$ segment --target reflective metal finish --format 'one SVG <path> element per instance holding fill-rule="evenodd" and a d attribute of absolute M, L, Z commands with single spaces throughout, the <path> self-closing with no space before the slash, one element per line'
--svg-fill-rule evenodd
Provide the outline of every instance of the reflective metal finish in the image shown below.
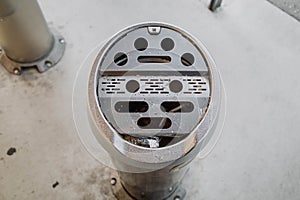
<path fill-rule="evenodd" d="M 146 23 L 130 27 L 112 37 L 102 49 L 99 53 L 97 57 L 90 75 L 88 96 L 89 98 L 90 123 L 94 134 L 98 141 L 106 150 L 111 156 L 114 164 L 119 172 L 121 182 L 126 191 L 132 196 L 137 199 L 166 199 L 175 192 L 178 187 L 188 168 L 188 165 L 205 146 L 214 132 L 218 120 L 221 98 L 221 82 L 213 61 L 203 45 L 200 42 L 184 31 L 171 25 L 159 23 Z M 105 59 L 113 59 L 109 52 L 115 50 L 113 44 L 117 43 L 124 39 L 124 46 L 130 46 L 131 37 L 135 36 L 137 38 L 149 31 L 149 27 L 159 27 L 159 33 L 151 28 L 149 33 L 152 38 L 149 43 L 149 46 L 156 42 L 161 41 L 160 34 L 170 33 L 165 36 L 175 33 L 183 37 L 174 40 L 177 46 L 177 50 L 192 45 L 190 49 L 196 48 L 200 53 L 203 62 L 197 62 L 197 66 L 189 68 L 180 68 L 178 64 L 164 64 L 159 66 L 155 64 L 148 65 L 143 63 L 137 67 L 132 64 L 128 65 L 129 68 L 133 67 L 135 69 L 128 70 L 112 66 L 116 70 L 113 75 L 107 75 L 116 82 L 118 78 L 128 82 L 127 77 L 131 77 L 134 73 L 139 84 L 143 85 L 141 78 L 152 75 L 148 70 L 144 71 L 144 69 L 154 68 L 156 72 L 162 72 L 157 77 L 164 76 L 166 79 L 172 77 L 173 71 L 177 72 L 177 77 L 181 77 L 183 72 L 188 80 L 191 76 L 188 72 L 193 72 L 200 71 L 200 74 L 207 82 L 209 94 L 208 104 L 202 104 L 204 111 L 193 116 L 197 121 L 190 121 L 194 128 L 187 132 L 180 133 L 179 128 L 176 135 L 176 129 L 167 128 L 164 132 L 157 131 L 147 135 L 153 129 L 136 132 L 133 131 L 125 132 L 119 130 L 120 123 L 114 123 L 113 120 L 122 120 L 124 116 L 120 113 L 115 115 L 107 110 L 115 110 L 116 101 L 114 101 L 110 104 L 103 101 L 102 97 L 107 97 L 107 94 L 100 91 L 106 87 L 98 83 L 102 81 L 107 80 L 106 74 L 110 71 L 111 62 Z M 151 138 L 154 142 L 157 137 L 162 140 L 169 138 L 173 142 L 158 146 L 146 146 L 138 142 L 138 139 L 144 139 Z M 151 101 L 152 97 L 138 93 L 139 90 L 133 90 L 134 95 L 133 100 L 139 100 L 143 99 L 147 102 Z M 157 49 L 144 50 L 144 55 L 162 55 Z M 132 51 L 123 50 L 122 52 L 128 52 L 128 59 L 138 59 L 138 55 Z M 149 104 L 149 111 L 159 104 L 156 100 Z M 123 93 L 118 95 L 113 96 L 122 99 L 129 98 Z M 179 100 L 185 97 L 184 93 L 179 93 L 176 95 Z M 138 122 L 128 114 L 128 128 L 131 120 Z M 170 119 L 177 124 L 183 121 L 175 118 Z M 167 72 L 161 70 L 167 66 L 173 70 Z M 177 116 L 184 117 L 186 113 L 176 113 Z M 163 99 L 168 97 L 157 95 L 157 97 Z M 154 113 L 149 113 L 149 117 L 154 115 Z M 172 93 L 177 93 L 177 90 L 169 92 Z M 173 133 L 168 135 L 167 130 Z M 121 71 L 125 74 L 115 73 Z M 163 55 L 169 55 L 165 51 Z M 176 56 L 171 58 L 176 60 Z M 112 77 L 117 74 L 118 77 Z"/>

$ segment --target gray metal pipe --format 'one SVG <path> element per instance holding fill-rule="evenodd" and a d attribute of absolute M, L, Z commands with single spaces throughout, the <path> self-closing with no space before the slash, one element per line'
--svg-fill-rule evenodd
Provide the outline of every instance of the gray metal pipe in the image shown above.
<path fill-rule="evenodd" d="M 54 39 L 47 25 L 46 21 L 44 17 L 37 1 L 35 0 L 0 0 L 0 44 L 1 48 L 5 51 L 6 56 L 16 62 L 23 63 L 27 63 L 34 62 L 40 59 L 49 53 L 54 43 Z"/>
<path fill-rule="evenodd" d="M 221 6 L 222 2 L 222 0 L 211 0 L 209 7 L 210 10 L 214 12 L 215 11 Z"/>
<path fill-rule="evenodd" d="M 12 6 L 13 2 L 14 1 L 7 0 L 4 0 L 0 1 L 0 15 L 1 19 L 3 17 L 5 17 L 12 14 L 14 11 L 15 10 L 13 4 Z"/>
<path fill-rule="evenodd" d="M 120 32 L 108 41 L 99 52 L 90 74 L 88 86 L 88 101 L 89 111 L 88 117 L 92 137 L 86 137 L 87 129 L 81 132 L 83 138 L 93 138 L 97 141 L 85 140 L 87 147 L 95 149 L 94 141 L 103 147 L 95 152 L 101 161 L 103 148 L 111 157 L 111 162 L 103 162 L 115 169 L 111 174 L 111 180 L 112 190 L 117 199 L 128 200 L 136 199 L 155 200 L 166 200 L 183 199 L 186 192 L 180 185 L 189 167 L 189 163 L 205 148 L 215 132 L 218 121 L 221 104 L 221 81 L 215 68 L 215 64 L 202 44 L 186 32 L 174 26 L 162 23 L 149 22 L 132 26 Z M 188 113 L 183 110 L 188 106 L 183 102 L 194 102 L 193 111 Z M 139 62 L 139 57 L 156 58 L 148 63 Z M 158 54 L 170 58 L 171 63 L 157 62 L 164 59 Z M 152 88 L 162 88 L 165 92 L 160 94 Z M 173 87 L 174 82 L 181 91 L 177 92 Z M 196 87 L 202 91 L 192 94 Z M 202 83 L 200 87 L 194 85 Z M 174 113 L 177 108 L 180 112 Z M 165 115 L 169 120 L 168 124 Z M 120 102 L 122 106 L 117 106 Z"/>
<path fill-rule="evenodd" d="M 189 168 L 185 167 L 177 171 L 171 171 L 171 173 L 169 168 L 164 168 L 164 169 L 152 172 L 144 173 L 133 173 L 119 172 L 120 180 L 122 185 L 130 195 L 136 199 L 140 199 L 151 200 L 156 199 L 160 200 L 169 198 L 178 188 L 188 169 Z"/>

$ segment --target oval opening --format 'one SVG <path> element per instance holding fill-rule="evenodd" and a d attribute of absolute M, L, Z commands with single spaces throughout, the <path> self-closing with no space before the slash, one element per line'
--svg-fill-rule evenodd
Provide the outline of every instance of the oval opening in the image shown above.
<path fill-rule="evenodd" d="M 159 117 L 141 117 L 137 122 L 137 124 L 140 128 L 145 129 L 167 129 L 171 127 L 172 123 L 170 119 L 169 118 Z"/>
<path fill-rule="evenodd" d="M 170 63 L 171 61 L 171 57 L 169 56 L 161 56 L 157 55 L 159 56 L 139 56 L 138 58 L 138 62 L 143 63 Z"/>
<path fill-rule="evenodd" d="M 166 101 L 162 103 L 160 107 L 163 112 L 172 113 L 188 113 L 193 111 L 194 110 L 194 106 L 193 103 L 189 102 L 171 101 Z"/>
<path fill-rule="evenodd" d="M 115 104 L 115 110 L 120 113 L 143 113 L 148 111 L 149 107 L 148 103 L 143 101 L 120 101 Z"/>

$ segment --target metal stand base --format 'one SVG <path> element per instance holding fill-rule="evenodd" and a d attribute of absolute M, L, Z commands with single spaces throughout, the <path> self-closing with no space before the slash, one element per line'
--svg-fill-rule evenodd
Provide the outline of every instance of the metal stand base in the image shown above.
<path fill-rule="evenodd" d="M 65 50 L 65 46 L 66 46 L 65 40 L 60 34 L 55 31 L 52 31 L 52 32 L 54 39 L 54 43 L 52 48 L 50 52 L 42 58 L 40 60 L 30 63 L 20 63 L 15 61 L 11 59 L 6 55 L 4 50 L 0 48 L 0 63 L 7 71 L 16 75 L 21 75 L 22 73 L 22 69 L 35 67 L 41 73 L 46 71 L 50 68 L 52 67 L 59 62 L 63 55 Z"/>
<path fill-rule="evenodd" d="M 112 170 L 111 171 L 111 181 L 112 191 L 117 200 L 137 200 L 139 199 L 135 199 L 128 194 L 128 192 L 124 189 L 122 185 L 119 177 L 116 171 Z M 162 200 L 183 200 L 186 194 L 186 190 L 180 186 L 167 198 Z"/>

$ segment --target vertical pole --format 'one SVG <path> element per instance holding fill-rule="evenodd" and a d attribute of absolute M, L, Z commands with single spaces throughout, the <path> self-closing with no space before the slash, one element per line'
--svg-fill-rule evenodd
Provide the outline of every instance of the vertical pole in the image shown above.
<path fill-rule="evenodd" d="M 167 167 L 160 170 L 144 173 L 133 173 L 119 172 L 120 181 L 122 185 L 128 193 L 128 194 L 136 199 L 155 200 L 163 200 L 161 199 L 167 200 L 172 199 L 171 196 L 179 196 L 178 192 L 181 184 L 182 180 L 186 174 L 188 167 L 185 167 L 182 169 L 172 171 L 170 168 Z M 183 199 L 185 195 L 185 191 L 180 194 L 180 199 Z"/>
<path fill-rule="evenodd" d="M 37 1 L 38 0 L 0 0 L 0 44 L 2 51 L 0 62 L 7 70 L 18 75 L 16 68 L 20 73 L 22 67 L 37 67 L 40 72 L 46 71 L 48 69 L 43 66 L 48 61 L 48 67 L 52 66 L 58 62 L 64 53 L 64 44 L 58 47 L 56 44 L 57 39 L 49 29 L 45 19 Z M 49 57 L 47 61 L 43 59 L 46 58 Z"/>
<path fill-rule="evenodd" d="M 222 2 L 222 0 L 211 0 L 209 7 L 210 10 L 214 12 L 215 10 L 216 12 L 217 8 L 219 8 L 221 6 Z"/>

